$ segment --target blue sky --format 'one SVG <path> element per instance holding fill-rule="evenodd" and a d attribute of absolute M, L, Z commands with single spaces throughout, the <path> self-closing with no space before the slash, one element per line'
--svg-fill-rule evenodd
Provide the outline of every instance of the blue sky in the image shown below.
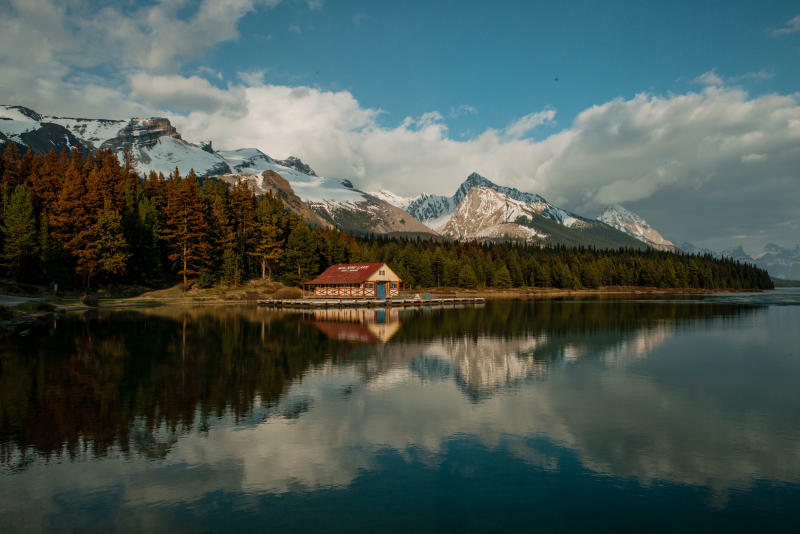
<path fill-rule="evenodd" d="M 381 120 L 389 124 L 436 109 L 448 117 L 452 136 L 474 135 L 489 127 L 502 128 L 518 116 L 547 107 L 558 109 L 559 121 L 550 128 L 566 127 L 577 113 L 593 105 L 619 97 L 628 98 L 645 91 L 654 93 L 681 92 L 697 88 L 692 80 L 710 69 L 747 87 L 754 94 L 796 91 L 800 84 L 798 40 L 776 39 L 771 33 L 800 11 L 794 2 L 387 2 L 327 2 L 312 10 L 306 2 L 285 2 L 273 8 L 261 8 L 240 20 L 241 39 L 223 44 L 184 69 L 208 65 L 222 73 L 225 80 L 235 79 L 237 72 L 264 69 L 269 82 L 350 91 L 363 106 L 384 110 Z"/>
<path fill-rule="evenodd" d="M 471 171 L 478 172 L 498 183 L 541 194 L 564 208 L 593 217 L 607 204 L 620 203 L 645 217 L 667 237 L 717 249 L 740 245 L 755 253 L 768 241 L 792 247 L 800 240 L 800 10 L 798 2 L 377 2 L 318 0 L 159 0 L 122 2 L 81 0 L 0 0 L 0 103 L 25 105 L 45 114 L 109 118 L 168 116 L 188 141 L 212 140 L 217 148 L 255 147 L 276 158 L 299 156 L 322 175 L 349 179 L 365 190 L 387 189 L 409 197 L 423 192 L 451 194 Z"/>

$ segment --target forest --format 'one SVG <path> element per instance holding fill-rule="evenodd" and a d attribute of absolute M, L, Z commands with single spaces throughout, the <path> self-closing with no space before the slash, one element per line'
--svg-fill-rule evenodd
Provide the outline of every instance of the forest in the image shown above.
<path fill-rule="evenodd" d="M 88 290 L 122 284 L 135 284 L 155 288 L 180 283 L 185 287 L 237 286 L 250 279 L 276 280 L 291 286 L 308 280 L 333 263 L 386 262 L 412 287 L 508 288 L 513 287 L 596 288 L 602 286 L 641 286 L 714 289 L 770 289 L 774 286 L 767 271 L 728 259 L 649 250 L 527 245 L 523 243 L 469 243 L 380 236 L 354 236 L 332 229 L 309 226 L 302 218 L 287 211 L 279 195 L 256 196 L 244 181 L 230 186 L 215 179 L 198 177 L 193 171 L 182 177 L 177 168 L 168 176 L 158 173 L 140 177 L 129 153 L 121 160 L 108 149 L 86 154 L 77 149 L 38 155 L 9 143 L 0 160 L 0 277 L 15 281 Z"/>

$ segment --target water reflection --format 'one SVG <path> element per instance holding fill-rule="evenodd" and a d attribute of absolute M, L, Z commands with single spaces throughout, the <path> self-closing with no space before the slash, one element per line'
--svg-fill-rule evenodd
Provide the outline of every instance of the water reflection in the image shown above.
<path fill-rule="evenodd" d="M 800 357 L 792 325 L 800 318 L 798 307 L 772 308 L 710 303 L 578 301 L 574 302 L 491 303 L 484 309 L 390 310 L 381 317 L 371 310 L 284 314 L 249 308 L 158 309 L 69 316 L 54 332 L 10 340 L 0 351 L 0 512 L 28 508 L 44 496 L 120 491 L 126 507 L 197 501 L 214 492 L 289 494 L 347 488 L 366 473 L 389 469 L 381 462 L 389 451 L 406 463 L 436 470 L 451 457 L 453 444 L 465 439 L 543 472 L 561 472 L 566 450 L 591 472 L 650 486 L 663 482 L 712 488 L 721 504 L 730 490 L 751 488 L 756 480 L 800 484 L 800 427 L 795 379 L 800 373 Z"/>
<path fill-rule="evenodd" d="M 320 309 L 301 314 L 303 317 L 311 320 L 313 324 L 330 338 L 335 340 L 365 343 L 387 343 L 398 331 L 402 323 L 400 319 L 401 311 L 396 308 L 353 308 L 351 309 Z"/>

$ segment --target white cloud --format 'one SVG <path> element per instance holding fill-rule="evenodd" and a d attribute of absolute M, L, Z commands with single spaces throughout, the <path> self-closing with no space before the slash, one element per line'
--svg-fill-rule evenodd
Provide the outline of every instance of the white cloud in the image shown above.
<path fill-rule="evenodd" d="M 795 33 L 800 31 L 800 15 L 798 15 L 789 20 L 783 27 L 773 30 L 772 33 L 775 36 L 780 36 Z"/>
<path fill-rule="evenodd" d="M 552 121 L 555 117 L 555 110 L 547 110 L 545 111 L 532 113 L 524 116 L 516 121 L 506 128 L 505 133 L 509 138 L 516 139 L 521 138 L 538 126 Z"/>
<path fill-rule="evenodd" d="M 241 18 L 261 6 L 274 6 L 280 0 L 205 0 L 190 5 L 181 0 L 163 0 L 140 7 L 131 7 L 128 3 L 109 4 L 100 8 L 82 0 L 4 0 L 0 5 L 4 16 L 0 20 L 0 64 L 4 72 L 0 82 L 0 95 L 3 100 L 56 111 L 62 114 L 94 115 L 101 113 L 120 118 L 145 111 L 147 107 L 130 101 L 124 87 L 129 72 L 173 73 L 182 62 L 199 56 L 218 43 L 239 38 L 237 26 Z M 84 93 L 87 89 L 102 96 L 102 100 L 90 100 Z M 196 73 L 208 76 L 210 69 L 200 69 Z"/>
<path fill-rule="evenodd" d="M 466 104 L 463 104 L 456 107 L 451 107 L 449 115 L 450 118 L 458 118 L 463 116 L 474 115 L 478 114 L 478 110 L 474 107 Z"/>
<path fill-rule="evenodd" d="M 723 81 L 721 77 L 713 69 L 704 73 L 693 80 L 696 84 L 708 86 L 719 86 L 723 85 Z"/>
<path fill-rule="evenodd" d="M 266 74 L 267 70 L 264 69 L 255 71 L 247 72 L 240 72 L 236 74 L 246 85 L 253 86 L 260 85 L 264 83 L 264 78 Z"/>
<path fill-rule="evenodd" d="M 217 88 L 209 83 L 206 79 L 195 76 L 187 78 L 175 75 L 152 75 L 144 73 L 137 73 L 129 77 L 131 90 L 130 97 L 142 103 L 157 108 L 163 108 L 186 112 L 202 112 L 211 113 L 221 110 L 234 115 L 244 112 L 241 100 L 242 89 L 238 87 L 230 87 L 226 90 Z"/>
<path fill-rule="evenodd" d="M 746 80 L 769 80 L 775 77 L 775 73 L 764 69 L 760 69 L 762 70 L 746 73 L 738 76 L 734 76 L 729 78 L 730 81 L 735 82 Z"/>

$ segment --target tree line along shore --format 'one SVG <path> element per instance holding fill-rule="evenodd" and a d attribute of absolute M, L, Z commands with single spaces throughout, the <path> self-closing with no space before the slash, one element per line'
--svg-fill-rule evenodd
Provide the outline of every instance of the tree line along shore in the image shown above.
<path fill-rule="evenodd" d="M 503 243 L 457 242 L 381 236 L 355 236 L 330 228 L 313 227 L 286 209 L 279 195 L 256 196 L 244 181 L 230 186 L 217 180 L 199 178 L 193 171 L 182 177 L 177 169 L 168 176 L 151 172 L 146 178 L 137 174 L 129 154 L 122 162 L 108 149 L 86 154 L 78 150 L 44 154 L 22 153 L 11 143 L 0 157 L 0 183 L 2 218 L 0 225 L 0 276 L 10 281 L 85 291 L 122 284 L 159 288 L 181 283 L 184 288 L 234 287 L 252 280 L 271 280 L 293 287 L 335 263 L 386 262 L 411 288 L 445 286 L 466 289 L 548 288 L 575 290 L 595 288 L 642 286 L 654 288 L 729 289 L 770 289 L 774 286 L 766 270 L 727 259 L 650 250 L 581 248 Z"/>

